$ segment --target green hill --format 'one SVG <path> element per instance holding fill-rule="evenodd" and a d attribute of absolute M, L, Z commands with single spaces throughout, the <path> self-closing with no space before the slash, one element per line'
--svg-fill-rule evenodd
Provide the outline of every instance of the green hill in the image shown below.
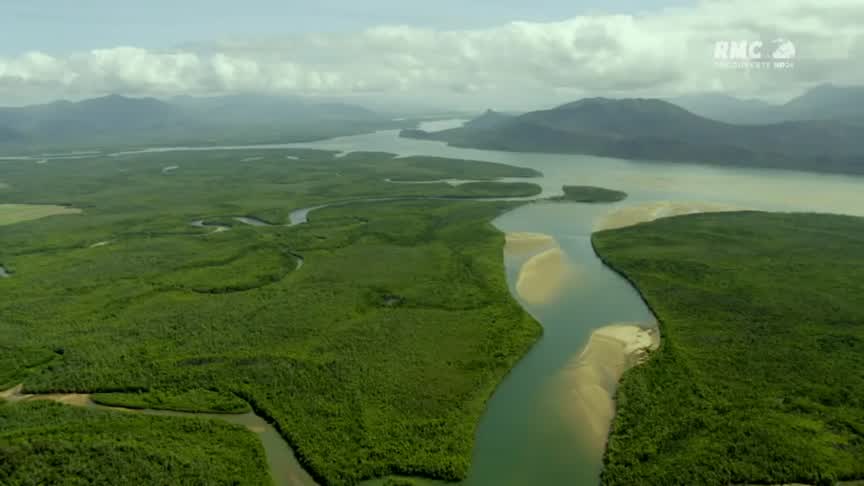
<path fill-rule="evenodd" d="M 829 84 L 824 84 L 812 88 L 784 104 L 776 105 L 753 99 L 741 99 L 718 93 L 686 95 L 667 100 L 703 117 L 730 123 L 759 124 L 781 123 L 787 121 L 826 120 L 854 120 L 861 121 L 864 117 L 860 108 L 864 102 L 864 86 L 840 86 Z"/>
<path fill-rule="evenodd" d="M 74 102 L 60 101 L 46 104 L 0 109 L 0 146 L 10 152 L 19 152 L 53 147 L 110 146 L 137 144 L 189 144 L 270 143 L 303 141 L 411 126 L 410 122 L 393 122 L 387 117 L 358 106 L 333 102 L 316 102 L 299 98 L 249 95 L 200 98 L 179 97 L 166 101 L 153 98 L 134 98 L 115 95 Z"/>
<path fill-rule="evenodd" d="M 414 130 L 402 132 L 407 137 L 444 141 L 455 146 L 521 152 L 574 153 L 643 160 L 654 160 L 678 162 L 696 162 L 723 165 L 807 170 L 825 172 L 864 173 L 864 139 L 861 135 L 864 125 L 853 122 L 827 121 L 805 121 L 755 126 L 733 125 L 698 116 L 668 102 L 656 99 L 618 99 L 592 98 L 507 119 L 498 118 L 494 124 L 470 122 L 463 127 L 432 133 Z"/>

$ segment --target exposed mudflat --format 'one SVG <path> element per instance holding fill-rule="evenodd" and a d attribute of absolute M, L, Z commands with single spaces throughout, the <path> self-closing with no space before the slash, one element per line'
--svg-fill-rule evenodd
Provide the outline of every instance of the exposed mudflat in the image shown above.
<path fill-rule="evenodd" d="M 596 231 L 621 228 L 641 223 L 648 222 L 663 218 L 690 214 L 714 212 L 725 212 L 741 210 L 742 208 L 726 204 L 699 202 L 681 202 L 661 201 L 616 209 L 598 220 L 594 227 Z"/>
<path fill-rule="evenodd" d="M 614 395 L 619 381 L 625 371 L 645 359 L 649 352 L 658 348 L 660 340 L 657 328 L 646 328 L 636 324 L 615 324 L 598 329 L 593 332 L 584 350 L 567 365 L 553 383 L 553 394 L 564 399 L 554 407 L 563 415 L 564 421 L 576 434 L 585 450 L 595 455 L 598 460 L 602 457 L 615 413 Z"/>

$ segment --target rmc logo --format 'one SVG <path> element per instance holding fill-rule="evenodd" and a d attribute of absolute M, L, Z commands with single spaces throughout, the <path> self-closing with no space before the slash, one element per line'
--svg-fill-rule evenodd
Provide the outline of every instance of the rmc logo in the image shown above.
<path fill-rule="evenodd" d="M 747 69 L 788 69 L 794 67 L 794 59 L 796 55 L 796 47 L 790 40 L 779 38 L 767 44 L 760 40 L 716 41 L 714 51 L 715 66 L 726 68 Z"/>

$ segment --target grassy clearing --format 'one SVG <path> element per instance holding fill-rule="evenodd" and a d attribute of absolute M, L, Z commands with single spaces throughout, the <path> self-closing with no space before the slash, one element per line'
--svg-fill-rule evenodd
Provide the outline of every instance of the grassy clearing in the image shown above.
<path fill-rule="evenodd" d="M 9 204 L 0 204 L 0 226 L 13 224 L 47 217 L 57 215 L 80 214 L 82 210 L 74 208 L 52 205 Z"/>
<path fill-rule="evenodd" d="M 0 402 L 0 484 L 14 486 L 41 484 L 87 485 L 94 484 L 149 484 L 172 485 L 203 484 L 230 484 L 256 486 L 271 484 L 262 447 L 257 437 L 241 427 L 221 423 L 217 421 L 158 417 L 82 409 L 46 402 L 7 404 Z"/>
<path fill-rule="evenodd" d="M 602 483 L 609 485 L 775 484 L 786 483 L 831 484 L 835 481 L 864 478 L 864 290 L 864 222 L 861 218 L 805 214 L 725 213 L 671 218 L 629 228 L 595 234 L 594 243 L 604 260 L 633 280 L 660 319 L 664 345 L 647 364 L 627 373 L 618 392 L 619 410 L 610 440 Z"/>
<path fill-rule="evenodd" d="M 335 159 L 330 151 L 254 151 L 160 154 L 114 159 L 86 159 L 48 166 L 6 164 L 3 171 L 14 188 L 0 195 L 0 201 L 64 201 L 87 209 L 88 218 L 49 218 L 0 227 L 0 262 L 15 271 L 15 277 L 0 280 L 0 343 L 7 345 L 5 381 L 23 380 L 28 391 L 111 392 L 98 399 L 151 406 L 154 402 L 187 408 L 213 408 L 213 396 L 200 397 L 200 389 L 236 394 L 273 422 L 295 448 L 299 459 L 321 483 L 336 485 L 353 484 L 362 479 L 397 475 L 459 480 L 467 473 L 477 423 L 494 388 L 537 338 L 541 327 L 509 296 L 501 254 L 504 238 L 489 222 L 515 203 L 448 200 L 408 200 L 350 205 L 317 211 L 308 225 L 259 227 L 236 224 L 226 233 L 190 226 L 191 220 L 230 221 L 236 215 L 251 215 L 281 225 L 296 208 L 367 197 L 458 196 L 461 190 L 446 184 L 391 184 L 385 180 L 399 175 L 478 179 L 517 176 L 534 172 L 498 164 L 416 158 L 396 159 L 371 154 Z M 483 186 L 485 197 L 512 196 L 512 184 Z M 68 449 L 69 461 L 83 461 L 81 449 Z M 183 167 L 169 178 L 160 171 L 171 164 Z M 257 465 L 238 455 L 239 468 Z M 297 271 L 295 253 L 305 257 L 305 265 Z M 111 240 L 113 244 L 91 248 L 92 243 Z M 199 448 L 198 439 L 188 440 L 189 449 Z M 136 460 L 147 462 L 148 455 L 136 453 Z M 38 365 L 41 356 L 53 358 Z"/>

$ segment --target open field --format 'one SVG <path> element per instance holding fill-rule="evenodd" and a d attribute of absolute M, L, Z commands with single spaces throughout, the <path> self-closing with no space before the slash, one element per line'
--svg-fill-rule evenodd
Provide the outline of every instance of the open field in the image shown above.
<path fill-rule="evenodd" d="M 80 214 L 81 210 L 79 209 L 53 205 L 7 204 L 0 204 L 0 226 L 13 224 L 26 221 L 57 215 Z"/>
<path fill-rule="evenodd" d="M 14 275 L 0 282 L 0 381 L 9 387 L 22 381 L 27 392 L 93 392 L 101 402 L 185 410 L 231 408 L 230 395 L 237 395 L 274 423 L 307 468 L 321 483 L 339 485 L 393 474 L 458 480 L 467 473 L 478 419 L 496 385 L 539 336 L 541 327 L 509 296 L 501 254 L 505 237 L 489 221 L 518 203 L 453 200 L 408 200 L 359 203 L 316 211 L 308 224 L 286 227 L 291 210 L 331 202 L 377 197 L 465 197 L 479 192 L 445 184 L 391 184 L 385 178 L 424 176 L 481 179 L 530 175 L 534 172 L 497 164 L 440 163 L 419 157 L 392 159 L 371 155 L 334 159 L 332 151 L 288 150 L 158 154 L 70 161 L 58 164 L 3 163 L 2 169 L 11 189 L 0 194 L 0 202 L 62 202 L 87 210 L 81 217 L 32 220 L 0 228 L 0 260 Z M 40 449 L 9 457 L 8 466 L 17 470 L 57 456 L 70 463 L 86 462 L 89 452 L 77 446 L 39 455 Z M 103 427 L 150 427 L 150 419 L 99 414 Z M 533 186 L 483 183 L 482 196 L 511 196 L 517 191 L 537 192 Z M 170 445 L 179 455 L 196 454 L 202 440 L 191 432 Z M 253 447 L 248 454 L 234 457 L 237 470 L 259 468 L 263 455 Z M 161 459 L 132 448 L 116 450 L 116 461 Z M 220 467 L 188 476 L 193 483 L 222 475 Z M 280 226 L 253 227 L 234 220 L 244 215 Z M 220 232 L 189 224 L 201 219 L 231 228 Z M 183 167 L 166 178 L 161 169 L 173 164 Z M 37 436 L 26 427 L 19 432 L 25 441 Z M 18 421 L 17 404 L 6 407 Z M 44 474 L 64 474 L 48 467 Z"/>
<path fill-rule="evenodd" d="M 618 411 L 607 452 L 604 485 L 778 484 L 783 483 L 832 484 L 836 480 L 860 480 L 864 475 L 864 282 L 864 219 L 830 215 L 739 212 L 677 217 L 594 235 L 594 245 L 602 258 L 634 282 L 659 318 L 664 344 L 647 363 L 626 373 L 618 393 Z"/>

